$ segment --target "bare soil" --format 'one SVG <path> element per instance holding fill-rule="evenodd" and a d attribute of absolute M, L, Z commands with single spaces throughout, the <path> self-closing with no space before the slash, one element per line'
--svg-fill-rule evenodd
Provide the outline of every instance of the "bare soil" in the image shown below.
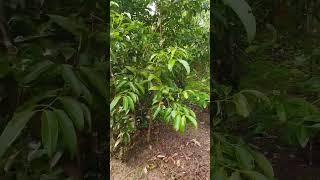
<path fill-rule="evenodd" d="M 126 160 L 123 161 L 111 158 L 110 163 L 110 175 L 112 180 L 137 179 L 159 180 L 164 179 L 180 179 L 209 180 L 210 168 L 210 135 L 209 114 L 205 112 L 198 112 L 198 130 L 189 125 L 184 134 L 180 134 L 174 131 L 171 125 L 170 126 L 162 124 L 156 125 L 152 131 L 151 137 L 152 139 L 150 143 L 146 143 L 146 133 L 144 132 L 139 135 L 140 142 L 138 141 L 128 155 Z"/>

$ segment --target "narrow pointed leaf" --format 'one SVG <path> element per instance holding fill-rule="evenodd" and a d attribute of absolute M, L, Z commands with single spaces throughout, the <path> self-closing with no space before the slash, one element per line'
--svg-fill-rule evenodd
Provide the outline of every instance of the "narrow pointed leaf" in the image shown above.
<path fill-rule="evenodd" d="M 116 96 L 112 101 L 110 104 L 110 111 L 114 110 L 113 109 L 117 104 L 121 98 L 121 96 Z"/>
<path fill-rule="evenodd" d="M 76 96 L 80 96 L 81 91 L 81 87 L 82 87 L 80 83 L 81 83 L 74 73 L 71 65 L 63 64 L 61 70 L 62 68 L 62 76 L 65 82 L 69 84 L 70 84 L 72 91 Z"/>
<path fill-rule="evenodd" d="M 195 118 L 189 115 L 186 115 L 187 118 L 196 129 L 198 126 L 197 122 Z"/>
<path fill-rule="evenodd" d="M 274 172 L 271 164 L 263 154 L 258 152 L 254 152 L 252 153 L 255 159 L 256 164 L 259 166 L 259 167 L 269 179 L 273 179 L 274 177 Z"/>
<path fill-rule="evenodd" d="M 190 67 L 187 61 L 179 59 L 178 61 L 183 65 L 187 72 L 188 75 L 190 72 Z"/>
<path fill-rule="evenodd" d="M 174 128 L 177 132 L 179 130 L 180 126 L 181 117 L 182 116 L 178 115 L 174 118 Z"/>
<path fill-rule="evenodd" d="M 249 115 L 249 110 L 248 103 L 246 97 L 242 94 L 240 93 L 238 93 L 234 95 L 233 99 L 236 106 L 236 111 L 237 109 L 238 114 L 244 117 L 248 117 Z"/>
<path fill-rule="evenodd" d="M 80 103 L 81 107 L 83 111 L 85 121 L 88 127 L 88 131 L 91 132 L 92 126 L 92 122 L 91 113 L 88 107 L 86 107 L 88 106 L 82 103 Z"/>
<path fill-rule="evenodd" d="M 245 28 L 247 33 L 248 39 L 250 41 L 252 41 L 255 35 L 256 31 L 256 20 L 252 12 L 251 8 L 245 0 L 223 0 L 224 3 L 233 9 L 233 11 L 237 14 Z"/>
<path fill-rule="evenodd" d="M 41 76 L 41 74 L 45 72 L 50 68 L 54 66 L 54 63 L 52 61 L 46 60 L 44 61 L 42 61 L 34 65 L 33 66 L 29 71 L 30 73 L 23 77 L 21 81 L 22 83 L 27 84 L 37 79 Z"/>
<path fill-rule="evenodd" d="M 63 106 L 65 110 L 71 118 L 77 129 L 82 130 L 84 129 L 84 117 L 80 103 L 76 100 L 70 97 L 61 97 L 60 100 L 63 105 Z"/>
<path fill-rule="evenodd" d="M 77 141 L 76 132 L 73 124 L 71 119 L 69 117 L 64 111 L 60 110 L 53 110 L 55 111 L 59 121 L 59 125 L 64 146 L 67 150 L 68 152 L 71 157 L 74 157 L 75 154 L 77 149 Z"/>
<path fill-rule="evenodd" d="M 87 79 L 91 86 L 93 86 L 99 93 L 102 97 L 106 98 L 107 96 L 107 79 L 104 75 L 103 73 L 99 73 L 90 68 L 86 67 L 80 67 L 80 71 Z"/>
<path fill-rule="evenodd" d="M 53 157 L 53 156 L 56 151 L 58 139 L 59 129 L 58 122 L 56 114 L 52 111 L 44 111 L 42 115 L 42 120 L 41 118 L 42 124 L 41 128 L 42 136 L 42 142 L 49 156 L 49 157 Z"/>
<path fill-rule="evenodd" d="M 126 96 L 126 97 L 128 101 L 129 108 L 133 111 L 134 111 L 135 107 L 134 106 L 134 102 L 130 96 Z"/>
<path fill-rule="evenodd" d="M 30 111 L 24 111 L 22 112 L 21 112 L 14 114 L 13 118 L 9 121 L 5 128 L 0 137 L 0 159 L 1 159 L 3 155 L 10 146 L 16 139 L 20 134 L 24 127 L 25 127 L 27 123 L 35 113 L 36 112 Z"/>
<path fill-rule="evenodd" d="M 254 166 L 254 159 L 253 157 L 247 149 L 243 147 L 237 147 L 235 150 L 236 155 L 241 167 L 247 169 L 252 169 Z"/>
<path fill-rule="evenodd" d="M 154 114 L 153 115 L 152 119 L 154 120 L 157 116 L 159 113 L 161 109 L 160 106 L 158 106 Z"/>
<path fill-rule="evenodd" d="M 176 61 L 174 59 L 170 59 L 168 63 L 168 67 L 169 71 L 172 71 L 173 67 L 174 66 Z"/>
<path fill-rule="evenodd" d="M 184 133 L 186 124 L 186 117 L 184 116 L 182 116 L 179 129 L 181 133 Z"/>

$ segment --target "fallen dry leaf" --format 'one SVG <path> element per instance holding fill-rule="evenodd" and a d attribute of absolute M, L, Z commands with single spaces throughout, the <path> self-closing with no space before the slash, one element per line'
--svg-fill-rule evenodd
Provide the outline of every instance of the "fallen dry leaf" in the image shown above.
<path fill-rule="evenodd" d="M 163 155 L 159 154 L 161 155 L 157 155 L 158 158 L 165 158 L 167 156 Z"/>
<path fill-rule="evenodd" d="M 180 160 L 177 160 L 176 164 L 179 168 L 180 166 Z"/>
<path fill-rule="evenodd" d="M 178 153 L 174 153 L 171 157 L 174 157 L 178 155 Z"/>
<path fill-rule="evenodd" d="M 148 172 L 147 168 L 145 166 L 143 170 L 146 175 Z"/>
<path fill-rule="evenodd" d="M 195 139 L 190 140 L 193 142 L 200 147 L 201 147 L 201 144 Z"/>

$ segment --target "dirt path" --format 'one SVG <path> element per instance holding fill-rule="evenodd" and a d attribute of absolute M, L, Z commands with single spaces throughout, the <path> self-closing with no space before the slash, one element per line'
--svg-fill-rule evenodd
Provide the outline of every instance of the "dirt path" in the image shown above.
<path fill-rule="evenodd" d="M 131 153 L 130 153 L 126 162 L 122 162 L 119 160 L 111 159 L 110 168 L 110 175 L 112 180 L 133 179 L 146 179 L 150 180 L 173 179 L 198 179 L 204 180 L 209 179 L 210 163 L 210 138 L 209 113 L 198 113 L 198 121 L 199 127 L 197 130 L 190 126 L 186 130 L 185 135 L 180 135 L 173 130 L 171 126 L 159 125 L 152 133 L 152 143 L 150 144 L 139 142 Z"/>

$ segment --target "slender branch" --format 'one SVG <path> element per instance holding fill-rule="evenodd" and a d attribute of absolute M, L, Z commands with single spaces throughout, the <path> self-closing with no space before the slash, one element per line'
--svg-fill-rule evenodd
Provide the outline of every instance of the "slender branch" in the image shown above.
<path fill-rule="evenodd" d="M 16 44 L 23 43 L 39 39 L 49 37 L 55 35 L 51 33 L 47 33 L 47 34 L 36 35 L 34 36 L 30 36 L 23 38 L 18 38 L 14 39 L 13 43 L 14 42 Z"/>

